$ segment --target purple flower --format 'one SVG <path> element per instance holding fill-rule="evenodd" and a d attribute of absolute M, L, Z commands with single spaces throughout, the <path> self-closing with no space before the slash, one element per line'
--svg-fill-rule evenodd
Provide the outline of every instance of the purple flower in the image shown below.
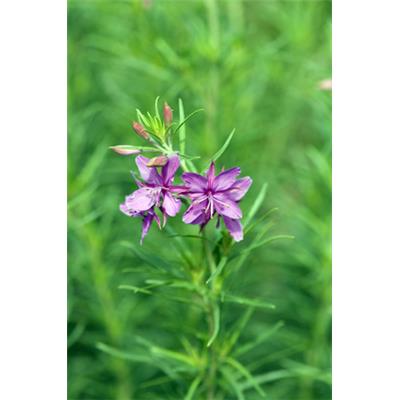
<path fill-rule="evenodd" d="M 153 220 L 155 219 L 160 228 L 160 221 L 158 216 L 155 211 L 156 207 L 160 209 L 164 218 L 164 226 L 168 216 L 174 216 L 179 212 L 181 205 L 181 201 L 173 196 L 173 192 L 178 193 L 182 191 L 181 187 L 173 185 L 174 176 L 180 164 L 179 157 L 174 154 L 168 158 L 167 163 L 161 168 L 161 174 L 158 173 L 157 168 L 147 166 L 151 160 L 143 156 L 137 156 L 136 161 L 141 177 L 144 182 L 137 181 L 139 189 L 126 197 L 124 203 L 120 205 L 120 210 L 125 214 L 132 217 L 143 217 L 143 221 L 141 243 L 148 232 Z"/>
<path fill-rule="evenodd" d="M 183 173 L 182 178 L 187 188 L 184 194 L 193 201 L 183 217 L 183 221 L 188 224 L 198 224 L 204 227 L 215 213 L 222 217 L 228 230 L 235 241 L 239 241 L 243 239 L 243 231 L 241 223 L 242 213 L 238 205 L 238 203 L 246 193 L 252 182 L 251 178 L 247 177 L 240 179 L 236 179 L 240 172 L 240 168 L 236 167 L 226 170 L 215 176 L 215 166 L 213 161 L 207 172 L 205 177 L 198 174 L 189 172 Z"/>

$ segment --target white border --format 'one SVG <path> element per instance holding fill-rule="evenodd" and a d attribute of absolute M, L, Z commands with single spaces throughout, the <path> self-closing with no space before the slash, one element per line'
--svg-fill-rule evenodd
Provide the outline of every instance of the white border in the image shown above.
<path fill-rule="evenodd" d="M 398 1 L 336 2 L 334 6 L 334 65 L 333 184 L 334 318 L 334 399 L 400 399 L 400 386 L 397 381 L 400 355 L 399 300 L 400 265 L 398 252 L 400 235 L 399 204 L 400 115 L 399 108 L 400 84 Z M 2 248 L 0 255 L 1 375 L 0 398 L 9 400 L 32 399 L 50 400 L 66 398 L 66 102 L 66 3 L 54 1 L 21 1 L 15 2 L 2 2 L 0 12 L 1 67 L 0 76 L 1 116 L 1 147 L 0 168 L 1 174 L 0 217 Z"/>
<path fill-rule="evenodd" d="M 392 1 L 335 1 L 333 9 L 333 176 L 333 388 L 333 400 L 362 399 L 400 399 L 400 387 L 398 383 L 400 351 L 399 297 L 400 273 L 399 253 L 400 243 L 399 193 L 400 155 L 400 115 L 399 98 L 400 94 L 399 19 L 399 3 Z"/>
<path fill-rule="evenodd" d="M 0 77 L 1 114 L 0 169 L 1 173 L 0 218 L 1 235 L 0 270 L 0 347 L 1 378 L 0 398 L 7 400 L 61 400 L 67 397 L 66 376 L 66 141 L 66 1 L 22 1 L 3 1 L 0 6 L 0 46 L 1 52 Z"/>

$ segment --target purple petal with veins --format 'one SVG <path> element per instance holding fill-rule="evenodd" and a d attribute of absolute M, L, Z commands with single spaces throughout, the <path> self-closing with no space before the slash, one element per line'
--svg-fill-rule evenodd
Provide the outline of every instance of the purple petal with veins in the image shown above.
<path fill-rule="evenodd" d="M 182 177 L 188 190 L 183 194 L 193 201 L 183 217 L 183 222 L 190 224 L 198 224 L 202 227 L 209 222 L 212 217 L 216 214 L 223 217 L 226 226 L 232 237 L 237 241 L 242 240 L 243 236 L 243 232 L 240 221 L 242 217 L 242 213 L 238 203 L 246 193 L 251 185 L 252 181 L 249 177 L 238 179 L 237 178 L 240 173 L 240 168 L 236 167 L 226 170 L 215 176 L 215 164 L 212 162 L 204 177 L 195 173 L 184 173 Z"/>
<path fill-rule="evenodd" d="M 240 173 L 240 168 L 238 167 L 234 167 L 219 174 L 215 179 L 213 185 L 214 190 L 217 191 L 223 191 L 229 189 L 235 182 L 237 177 Z"/>
<path fill-rule="evenodd" d="M 229 232 L 235 241 L 241 241 L 243 238 L 243 229 L 240 220 L 234 219 L 224 216 L 223 218 L 226 226 Z"/>

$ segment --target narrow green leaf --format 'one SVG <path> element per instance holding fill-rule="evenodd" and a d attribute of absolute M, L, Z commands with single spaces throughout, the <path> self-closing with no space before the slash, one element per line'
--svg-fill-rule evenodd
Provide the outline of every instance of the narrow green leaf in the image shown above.
<path fill-rule="evenodd" d="M 185 397 L 184 400 L 192 400 L 195 393 L 198 387 L 201 382 L 202 378 L 199 376 L 193 380 Z"/>
<path fill-rule="evenodd" d="M 225 342 L 225 345 L 224 354 L 229 354 L 235 345 L 238 340 L 240 336 L 240 335 L 247 324 L 251 317 L 254 312 L 254 307 L 248 307 L 245 311 L 242 316 L 238 321 L 235 326 L 232 330 L 232 332 Z"/>
<path fill-rule="evenodd" d="M 219 306 L 216 304 L 214 304 L 213 317 L 213 321 L 214 327 L 212 335 L 209 340 L 207 344 L 207 347 L 210 347 L 215 340 L 217 338 L 220 327 L 220 313 Z"/>
<path fill-rule="evenodd" d="M 247 234 L 251 231 L 262 222 L 269 216 L 274 212 L 275 212 L 279 209 L 277 208 L 272 208 L 272 209 L 268 211 L 259 218 L 257 219 L 252 223 L 247 226 L 244 231 L 245 231 L 245 234 Z"/>
<path fill-rule="evenodd" d="M 137 115 L 139 121 L 142 125 L 149 126 L 151 125 L 149 121 L 145 115 L 138 109 L 136 109 Z"/>
<path fill-rule="evenodd" d="M 183 104 L 182 99 L 178 99 L 179 109 L 179 124 L 183 126 L 179 132 L 179 149 L 180 153 L 184 154 L 185 152 L 186 129 L 186 128 L 184 124 L 185 117 L 184 112 L 184 108 Z"/>
<path fill-rule="evenodd" d="M 101 351 L 117 358 L 138 362 L 150 363 L 152 362 L 151 358 L 148 357 L 144 355 L 134 354 L 120 350 L 114 348 L 103 343 L 99 342 L 97 343 L 96 344 L 96 348 Z"/>
<path fill-rule="evenodd" d="M 166 383 L 170 382 L 173 380 L 168 376 L 160 376 L 162 377 L 157 377 L 157 378 L 146 381 L 141 384 L 139 384 L 139 387 L 143 389 L 146 388 L 154 387 Z"/>
<path fill-rule="evenodd" d="M 155 116 L 160 120 L 159 108 L 158 105 L 160 96 L 157 96 L 155 100 Z"/>
<path fill-rule="evenodd" d="M 137 245 L 127 241 L 122 241 L 121 244 L 124 247 L 134 252 L 136 256 L 147 264 L 159 270 L 171 271 L 169 272 L 174 274 L 178 273 L 177 269 L 172 267 L 170 263 L 164 258 L 160 257 L 153 253 L 148 252 L 141 248 Z"/>
<path fill-rule="evenodd" d="M 75 326 L 75 327 L 67 339 L 67 346 L 68 348 L 72 346 L 73 344 L 77 342 L 85 330 L 86 327 L 84 323 L 80 322 Z"/>
<path fill-rule="evenodd" d="M 153 346 L 149 348 L 153 355 L 154 354 L 158 355 L 162 357 L 174 360 L 188 365 L 192 367 L 197 367 L 197 364 L 195 360 L 194 360 L 190 357 L 181 353 L 166 349 L 161 348 L 157 346 Z"/>
<path fill-rule="evenodd" d="M 228 147 L 232 139 L 235 132 L 235 129 L 233 129 L 226 140 L 222 147 L 215 153 L 211 159 L 211 161 L 215 161 L 222 156 L 222 155 Z"/>
<path fill-rule="evenodd" d="M 259 384 L 270 382 L 281 379 L 290 378 L 296 377 L 296 374 L 292 372 L 285 370 L 278 370 L 261 375 L 253 377 L 254 381 L 258 383 Z M 248 381 L 238 385 L 240 389 L 244 391 L 253 387 L 252 383 Z"/>
<path fill-rule="evenodd" d="M 249 212 L 248 212 L 243 224 L 244 228 L 246 228 L 248 224 L 252 221 L 255 215 L 262 204 L 265 198 L 267 192 L 268 184 L 269 183 L 264 183 L 261 188 L 260 191 Z"/>
<path fill-rule="evenodd" d="M 251 350 L 266 340 L 276 332 L 284 326 L 284 325 L 283 321 L 279 321 L 270 329 L 257 336 L 257 338 L 253 341 L 247 343 L 235 350 L 234 353 L 237 356 L 241 355 Z"/>
<path fill-rule="evenodd" d="M 200 112 L 204 110 L 203 109 L 199 109 L 194 111 L 190 114 L 182 121 L 178 124 L 178 125 L 174 130 L 174 134 L 180 130 L 191 117 Z M 182 152 L 184 153 L 184 149 Z"/>
<path fill-rule="evenodd" d="M 136 286 L 130 285 L 120 285 L 119 284 L 118 289 L 125 290 L 129 290 L 134 292 L 135 293 L 140 293 L 147 294 L 151 295 L 153 293 L 145 288 L 141 288 Z"/>
<path fill-rule="evenodd" d="M 275 309 L 276 307 L 274 304 L 265 302 L 257 299 L 250 299 L 242 297 L 229 294 L 224 294 L 222 300 L 225 302 L 237 303 L 237 304 L 250 306 L 254 307 L 271 309 Z"/>
<path fill-rule="evenodd" d="M 206 283 L 207 284 L 211 283 L 214 279 L 220 275 L 227 262 L 228 258 L 225 256 L 223 256 L 220 261 L 216 269 L 207 280 Z"/>
<path fill-rule="evenodd" d="M 245 400 L 241 387 L 237 384 L 237 380 L 235 378 L 231 373 L 231 372 L 228 368 L 222 367 L 221 370 L 222 373 L 230 386 L 234 391 L 236 395 L 238 400 Z"/>
<path fill-rule="evenodd" d="M 163 371 L 168 376 L 175 380 L 179 380 L 180 378 L 174 369 L 170 366 L 158 358 L 157 362 L 152 358 L 146 355 L 139 354 L 127 352 L 119 350 L 100 342 L 96 343 L 96 348 L 101 351 L 114 357 L 140 363 L 146 363 L 153 366 L 157 367 Z"/>
<path fill-rule="evenodd" d="M 235 254 L 231 257 L 231 259 L 236 257 L 240 255 L 249 253 L 257 248 L 258 248 L 273 242 L 277 240 L 286 239 L 294 240 L 292 239 L 296 238 L 292 235 L 278 235 L 271 237 L 260 242 L 252 246 L 250 246 Z"/>
<path fill-rule="evenodd" d="M 265 398 L 266 394 L 252 375 L 242 364 L 233 358 L 227 356 L 226 361 L 226 362 L 241 373 L 247 380 L 249 384 L 253 386 L 260 395 L 260 396 Z"/>

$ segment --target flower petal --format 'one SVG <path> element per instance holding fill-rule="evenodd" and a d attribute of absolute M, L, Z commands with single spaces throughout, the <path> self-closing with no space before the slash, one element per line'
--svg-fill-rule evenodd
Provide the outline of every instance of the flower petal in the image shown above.
<path fill-rule="evenodd" d="M 235 167 L 230 169 L 229 169 L 219 174 L 215 179 L 213 185 L 213 190 L 216 191 L 223 191 L 228 189 L 235 183 L 236 179 L 236 178 L 240 173 L 240 169 L 239 167 Z"/>
<path fill-rule="evenodd" d="M 210 166 L 207 172 L 206 173 L 208 185 L 211 188 L 213 184 L 215 177 L 215 165 L 214 161 L 212 162 L 211 162 Z"/>
<path fill-rule="evenodd" d="M 130 195 L 126 197 L 125 205 L 130 212 L 139 212 L 149 210 L 158 200 L 161 189 L 155 188 L 144 187 L 137 190 Z"/>
<path fill-rule="evenodd" d="M 207 179 L 204 177 L 196 173 L 186 172 L 182 174 L 182 178 L 185 183 L 187 187 L 187 191 L 190 192 L 196 192 L 201 193 L 207 190 Z"/>
<path fill-rule="evenodd" d="M 162 176 L 164 184 L 169 184 L 173 179 L 176 172 L 180 165 L 180 162 L 179 157 L 175 154 L 174 154 L 169 157 L 167 164 L 162 168 Z"/>
<path fill-rule="evenodd" d="M 152 222 L 154 218 L 154 214 L 149 212 L 144 218 L 143 221 L 142 226 L 142 230 L 140 243 L 142 246 L 143 242 L 143 241 L 149 230 L 151 226 Z"/>
<path fill-rule="evenodd" d="M 197 222 L 200 221 L 204 221 L 205 219 L 205 208 L 206 202 L 203 203 L 194 205 L 192 204 L 183 215 L 183 221 L 187 224 L 195 224 L 204 223 L 202 222 Z"/>
<path fill-rule="evenodd" d="M 223 218 L 226 226 L 230 234 L 236 242 L 243 240 L 243 229 L 240 220 L 236 219 L 232 219 L 228 217 L 224 216 Z"/>
<path fill-rule="evenodd" d="M 219 193 L 214 195 L 213 194 L 213 199 L 215 208 L 218 214 L 229 217 L 233 219 L 239 219 L 242 217 L 242 213 L 237 203 L 231 200 L 224 194 Z"/>
<path fill-rule="evenodd" d="M 249 177 L 244 177 L 244 178 L 237 180 L 234 184 L 226 193 L 229 197 L 231 199 L 235 201 L 238 201 L 242 199 L 247 192 L 252 183 L 252 179 Z"/>
<path fill-rule="evenodd" d="M 139 156 L 137 157 L 136 158 L 136 163 L 139 170 L 141 176 L 143 180 L 149 183 L 160 185 L 162 185 L 162 181 L 160 176 L 158 173 L 156 168 L 147 166 L 150 160 L 147 158 L 143 156 Z"/>
<path fill-rule="evenodd" d="M 126 203 L 122 203 L 121 205 L 120 203 L 120 211 L 124 213 L 126 215 L 131 217 L 135 217 L 140 215 L 140 213 L 132 210 L 127 207 Z"/>
<path fill-rule="evenodd" d="M 164 211 L 165 209 L 166 214 L 172 217 L 176 215 L 179 211 L 181 206 L 181 201 L 172 196 L 168 191 L 164 195 L 163 205 Z"/>

